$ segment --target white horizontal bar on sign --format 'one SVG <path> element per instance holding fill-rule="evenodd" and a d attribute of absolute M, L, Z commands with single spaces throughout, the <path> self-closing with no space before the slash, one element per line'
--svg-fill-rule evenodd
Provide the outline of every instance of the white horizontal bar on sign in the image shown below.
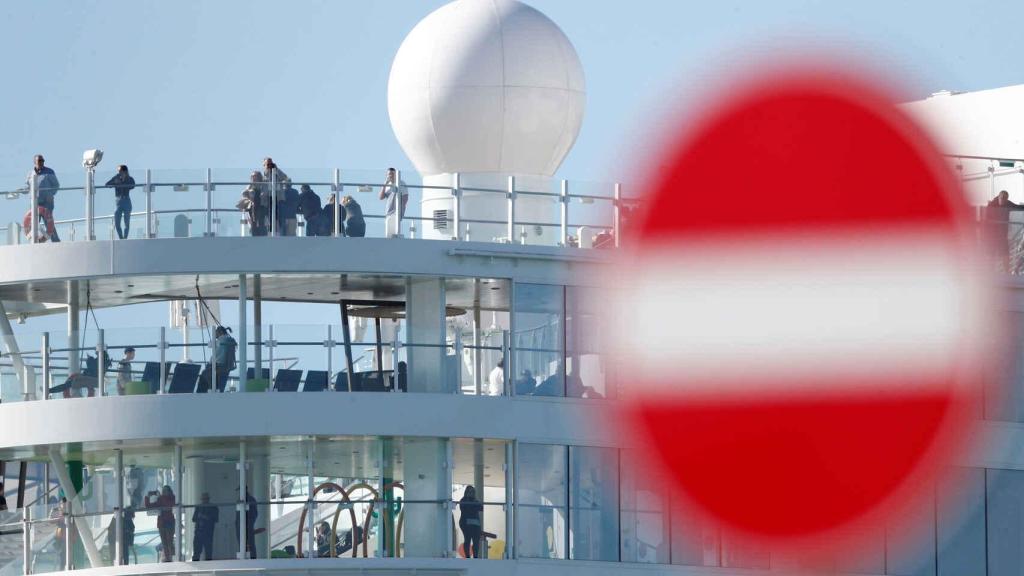
<path fill-rule="evenodd" d="M 971 351 L 971 335 L 981 332 L 982 304 L 967 266 L 958 261 L 949 238 L 936 231 L 916 230 L 893 233 L 863 233 L 859 236 L 804 236 L 746 239 L 741 243 L 689 242 L 677 249 L 659 248 L 642 253 L 625 276 L 616 274 L 621 291 L 617 289 L 613 335 L 631 380 L 653 383 L 720 386 L 722 382 L 775 382 L 786 387 L 820 386 L 822 377 L 827 382 L 889 380 L 905 375 L 921 383 L 945 381 Z"/>

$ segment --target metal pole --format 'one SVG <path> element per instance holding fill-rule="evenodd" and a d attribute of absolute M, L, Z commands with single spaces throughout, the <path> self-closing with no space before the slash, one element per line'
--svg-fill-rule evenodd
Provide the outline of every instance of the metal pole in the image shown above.
<path fill-rule="evenodd" d="M 239 459 L 238 468 L 239 476 L 238 480 L 239 494 L 239 499 L 236 505 L 237 516 L 239 520 L 237 525 L 238 535 L 238 546 L 237 559 L 244 559 L 247 557 L 246 544 L 246 528 L 247 524 L 246 509 L 248 503 L 246 499 L 246 444 L 243 439 L 239 444 Z"/>
<path fill-rule="evenodd" d="M 42 393 L 42 400 L 48 399 L 51 376 L 50 341 L 49 332 L 42 333 L 41 351 L 42 373 L 43 386 Z"/>
<path fill-rule="evenodd" d="M 98 372 L 97 376 L 99 392 L 99 396 L 102 397 L 106 395 L 105 384 L 106 371 L 105 362 L 106 353 L 104 339 L 104 329 L 98 329 L 98 338 L 96 347 Z"/>
<path fill-rule="evenodd" d="M 183 450 L 181 445 L 176 443 L 174 454 L 174 481 L 178 496 L 175 500 L 176 504 L 174 513 L 175 531 L 177 536 L 176 541 L 176 557 L 179 562 L 184 561 L 183 552 L 182 537 L 184 533 L 183 526 L 184 519 L 183 510 L 182 497 L 184 492 L 182 487 L 183 479 Z"/>
<path fill-rule="evenodd" d="M 457 172 L 452 174 L 453 215 L 453 235 L 452 240 L 460 240 L 461 216 L 461 181 L 460 174 Z"/>
<path fill-rule="evenodd" d="M 270 324 L 268 330 L 268 339 L 267 343 L 269 360 L 268 363 L 269 379 L 272 383 L 274 376 L 274 352 L 276 344 L 274 340 L 274 328 L 273 324 Z M 268 381 L 267 391 L 272 391 L 272 386 Z"/>
<path fill-rule="evenodd" d="M 206 173 L 206 181 L 204 186 L 206 194 L 206 236 L 214 236 L 212 212 L 212 205 L 213 201 L 212 196 L 213 189 L 212 178 L 212 169 L 207 168 Z"/>
<path fill-rule="evenodd" d="M 262 309 L 261 282 L 260 275 L 254 274 L 253 280 L 254 324 L 254 336 L 253 340 L 254 348 L 254 378 L 258 379 L 262 379 Z"/>
<path fill-rule="evenodd" d="M 239 275 L 238 321 L 239 337 L 238 364 L 239 373 L 238 376 L 239 381 L 238 390 L 240 392 L 245 391 L 247 386 L 247 366 L 248 344 L 247 315 L 247 275 Z"/>
<path fill-rule="evenodd" d="M 38 236 L 38 222 L 39 218 L 38 207 L 38 183 L 34 170 L 30 174 L 29 178 L 30 200 L 30 231 L 31 237 L 29 243 L 36 243 Z"/>
<path fill-rule="evenodd" d="M 514 445 L 511 441 L 505 444 L 505 504 L 504 508 L 505 516 L 505 523 L 506 543 L 505 554 L 507 559 L 512 559 L 514 556 L 514 532 L 515 526 L 513 509 L 514 495 Z"/>
<path fill-rule="evenodd" d="M 25 507 L 23 518 L 23 536 L 22 540 L 23 552 L 23 574 L 27 576 L 31 574 L 32 542 L 31 507 Z"/>
<path fill-rule="evenodd" d="M 218 368 L 216 360 L 216 337 L 214 337 L 209 344 L 211 351 L 210 361 L 212 382 L 210 384 L 210 392 L 213 393 L 218 391 L 217 382 L 218 384 Z"/>
<path fill-rule="evenodd" d="M 502 330 L 502 348 L 501 353 L 504 360 L 503 381 L 504 394 L 508 396 L 513 396 L 514 394 L 512 383 L 512 371 L 511 339 L 509 330 Z"/>
<path fill-rule="evenodd" d="M 341 235 L 340 217 L 341 195 L 342 188 L 340 182 L 340 170 L 335 168 L 333 179 L 333 192 L 335 196 L 335 202 L 333 220 L 333 236 L 337 238 Z"/>
<path fill-rule="evenodd" d="M 507 197 L 508 201 L 507 228 L 507 234 L 509 242 L 514 244 L 516 241 L 514 235 L 515 208 L 516 204 L 515 176 L 508 176 L 508 188 Z"/>
<path fill-rule="evenodd" d="M 400 170 L 396 169 L 395 175 L 396 205 L 396 236 L 401 237 L 402 225 L 402 221 L 404 217 L 404 206 L 405 200 L 404 196 L 408 191 L 403 189 L 401 185 L 401 175 Z"/>
<path fill-rule="evenodd" d="M 400 341 L 398 332 L 396 329 L 392 349 L 392 363 L 393 385 L 392 392 L 401 391 L 400 386 L 398 365 L 400 361 Z"/>
<path fill-rule="evenodd" d="M 123 453 L 121 449 L 115 449 L 115 481 L 117 493 L 116 500 L 115 533 L 115 544 L 114 557 L 112 565 L 121 565 L 125 543 L 123 538 L 124 534 L 123 526 L 124 506 L 123 458 Z"/>
<path fill-rule="evenodd" d="M 145 169 L 145 201 L 146 207 L 146 238 L 155 238 L 154 230 L 152 193 L 153 191 L 151 169 Z"/>
<path fill-rule="evenodd" d="M 621 225 L 621 204 L 622 200 L 621 185 L 620 183 L 615 183 L 614 188 L 613 221 L 613 237 L 614 245 L 617 249 L 620 245 Z"/>
<path fill-rule="evenodd" d="M 475 395 L 481 396 L 483 375 L 482 374 L 482 354 L 481 347 L 482 343 L 481 334 L 481 314 L 479 305 L 475 305 L 473 312 L 473 332 L 472 336 L 473 342 L 472 359 L 473 363 Z M 479 278 L 474 283 L 479 287 Z M 458 357 L 458 361 L 461 365 L 462 360 Z M 479 294 L 479 289 L 477 289 L 477 294 Z"/>
<path fill-rule="evenodd" d="M 313 439 L 307 440 L 306 459 L 307 481 L 308 485 L 307 512 L 306 516 L 307 524 L 306 528 L 307 532 L 306 539 L 307 558 L 314 559 L 318 553 L 314 541 L 314 533 L 316 505 L 313 494 L 314 490 L 314 452 Z M 353 549 L 356 545 L 355 538 L 353 537 Z M 353 536 L 355 533 L 355 527 L 353 527 Z"/>
<path fill-rule="evenodd" d="M 561 246 L 568 246 L 568 219 L 569 197 L 569 188 L 567 180 L 561 179 L 560 199 L 560 242 Z"/>
<path fill-rule="evenodd" d="M 277 236 L 277 206 L 276 208 L 277 200 L 276 191 L 277 183 L 276 179 L 277 173 L 276 169 L 271 169 L 270 190 L 270 195 L 271 209 L 270 213 L 271 217 L 271 236 Z"/>
<path fill-rule="evenodd" d="M 94 224 L 95 212 L 94 168 L 88 167 L 86 171 L 85 196 L 86 206 L 86 240 L 90 241 L 95 240 L 95 228 Z"/>
<path fill-rule="evenodd" d="M 460 329 L 455 331 L 453 347 L 458 368 L 458 372 L 460 375 L 452 385 L 453 394 L 462 394 L 461 377 L 461 370 L 463 359 L 463 354 L 462 331 Z M 476 395 L 479 395 L 480 391 L 478 386 L 474 388 Z M 442 350 L 442 354 L 446 354 L 446 350 Z"/>
<path fill-rule="evenodd" d="M 334 343 L 332 337 L 332 326 L 328 324 L 326 327 L 326 339 L 325 343 L 328 378 L 328 388 L 329 386 L 330 380 L 333 375 L 333 365 L 332 360 Z"/>
<path fill-rule="evenodd" d="M 158 344 L 160 368 L 159 373 L 159 388 L 158 393 L 163 394 L 167 392 L 166 374 L 167 376 L 166 355 L 167 344 L 166 337 L 166 328 L 161 326 L 159 330 L 159 340 Z"/>
<path fill-rule="evenodd" d="M 346 367 L 347 389 L 350 393 L 352 390 L 352 382 L 353 364 L 351 342 L 351 336 L 346 302 L 342 301 L 340 304 L 341 310 L 342 333 L 344 349 L 346 361 Z"/>

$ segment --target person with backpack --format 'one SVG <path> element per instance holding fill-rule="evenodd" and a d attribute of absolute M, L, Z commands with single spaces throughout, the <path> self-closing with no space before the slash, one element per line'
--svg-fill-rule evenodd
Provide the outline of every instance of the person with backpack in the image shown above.
<path fill-rule="evenodd" d="M 130 197 L 130 192 L 136 185 L 134 179 L 130 176 L 126 165 L 119 165 L 117 174 L 108 181 L 107 180 L 106 186 L 115 188 L 115 195 L 116 209 L 114 215 L 114 223 L 119 239 L 127 239 L 128 237 L 132 205 Z M 122 218 L 124 224 L 122 230 Z"/>
<path fill-rule="evenodd" d="M 218 391 L 224 391 L 228 379 L 229 373 L 236 368 L 236 355 L 237 343 L 235 339 L 229 334 L 231 330 L 223 326 L 218 326 L 215 331 L 215 353 L 214 360 L 216 363 L 216 386 Z"/>

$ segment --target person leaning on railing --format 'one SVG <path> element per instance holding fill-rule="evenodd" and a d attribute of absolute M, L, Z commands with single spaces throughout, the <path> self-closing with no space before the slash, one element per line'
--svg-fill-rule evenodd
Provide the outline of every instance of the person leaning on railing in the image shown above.
<path fill-rule="evenodd" d="M 255 236 L 263 236 L 267 235 L 266 224 L 266 217 L 265 198 L 269 196 L 266 192 L 262 174 L 258 171 L 253 171 L 250 176 L 250 184 L 243 190 L 240 200 L 235 206 L 245 214 L 250 225 L 250 235 Z"/>
<path fill-rule="evenodd" d="M 1014 211 L 1024 211 L 1024 205 L 1018 204 L 1009 200 L 1009 193 L 1005 190 L 1001 190 L 998 195 L 987 204 L 984 214 L 984 218 L 989 234 L 989 248 L 992 252 L 993 256 L 997 258 L 1001 268 L 1005 271 L 1009 271 L 1010 263 L 1010 242 L 1009 235 L 1010 213 Z"/>
<path fill-rule="evenodd" d="M 366 228 L 365 220 L 362 211 L 361 207 L 351 195 L 344 195 L 341 202 L 343 211 L 345 235 L 351 237 L 364 237 Z"/>
<path fill-rule="evenodd" d="M 305 236 L 319 236 L 320 220 L 322 214 L 321 199 L 311 188 L 309 185 L 303 184 L 300 189 L 298 208 L 298 213 L 302 215 L 305 223 Z"/>

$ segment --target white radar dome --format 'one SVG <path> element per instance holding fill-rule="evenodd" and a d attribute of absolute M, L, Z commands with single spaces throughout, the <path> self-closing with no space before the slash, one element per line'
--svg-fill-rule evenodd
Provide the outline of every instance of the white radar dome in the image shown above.
<path fill-rule="evenodd" d="M 497 173 L 552 176 L 578 136 L 585 108 L 585 83 L 581 63 L 572 44 L 558 26 L 542 13 L 516 0 L 456 0 L 427 15 L 405 38 L 392 64 L 388 87 L 388 106 L 392 127 L 401 145 L 420 173 L 427 175 L 458 172 Z"/>

